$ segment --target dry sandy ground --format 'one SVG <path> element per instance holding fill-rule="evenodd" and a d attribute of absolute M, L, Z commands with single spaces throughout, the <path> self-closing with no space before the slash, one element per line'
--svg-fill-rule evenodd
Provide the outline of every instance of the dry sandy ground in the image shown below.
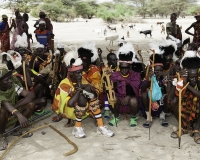
<path fill-rule="evenodd" d="M 67 159 L 76 160 L 109 160 L 114 159 L 123 160 L 121 159 L 130 160 L 156 160 L 160 159 L 165 160 L 176 160 L 180 159 L 185 160 L 194 160 L 198 159 L 200 150 L 200 145 L 196 144 L 192 138 L 188 135 L 182 135 L 181 149 L 178 149 L 178 139 L 172 139 L 170 135 L 176 125 L 177 127 L 177 122 L 173 116 L 166 119 L 169 121 L 169 127 L 165 128 L 160 126 L 158 119 L 153 120 L 153 124 L 151 128 L 151 138 L 149 141 L 149 130 L 141 126 L 145 120 L 144 118 L 140 117 L 138 121 L 138 126 L 134 128 L 129 128 L 129 121 L 125 120 L 120 121 L 117 127 L 108 127 L 115 132 L 115 136 L 111 138 L 107 138 L 101 135 L 97 135 L 93 121 L 90 117 L 83 121 L 83 126 L 87 135 L 86 139 L 76 139 L 71 133 L 73 128 L 65 128 L 64 125 L 67 121 L 63 119 L 63 120 L 57 123 L 53 123 L 50 117 L 35 124 L 33 128 L 44 124 L 44 122 L 50 123 L 74 142 L 78 145 L 78 152 L 68 157 L 64 157 L 63 154 L 73 149 L 71 145 L 55 132 L 49 128 L 42 129 L 33 133 L 35 134 L 30 138 L 20 140 L 6 155 L 4 159 L 7 160 L 32 160 L 36 159 L 41 160 L 45 159 L 50 160 L 63 160 Z M 107 53 L 106 47 L 118 50 L 117 42 L 115 42 L 113 47 L 108 46 L 108 42 L 104 40 L 105 36 L 100 36 L 93 32 L 93 29 L 103 29 L 106 27 L 106 23 L 99 19 L 94 19 L 90 20 L 86 23 L 84 19 L 79 19 L 78 21 L 69 23 L 59 23 L 53 22 L 56 43 L 63 43 L 67 45 L 75 44 L 79 45 L 89 41 L 96 41 L 96 46 L 102 48 L 104 58 L 108 52 Z M 136 45 L 144 51 L 143 54 L 146 63 L 148 55 L 145 50 L 149 49 L 148 45 L 150 42 L 162 40 L 166 35 L 160 33 L 161 31 L 161 27 L 156 25 L 157 20 L 158 21 L 168 22 L 168 19 L 147 19 L 141 24 L 136 24 L 136 27 L 145 29 L 150 29 L 151 24 L 153 27 L 152 38 L 145 38 L 145 36 L 138 33 L 134 30 L 129 30 L 130 34 L 130 38 L 126 38 L 126 33 L 129 28 L 121 29 L 121 24 L 111 25 L 117 27 L 117 33 L 110 33 L 108 30 L 108 35 L 115 34 L 119 34 L 119 37 L 125 36 L 126 40 L 131 42 Z M 178 19 L 177 23 L 183 26 L 183 31 L 195 20 L 192 16 L 185 19 Z M 29 24 L 31 33 L 34 29 L 33 26 L 35 18 L 30 18 Z M 11 136 L 8 138 L 9 144 L 16 138 Z M 0 9 L 1 14 L 5 13 L 9 14 L 7 11 Z M 183 40 L 189 36 L 184 33 L 183 34 Z M 48 103 L 48 109 L 52 106 Z M 108 120 L 104 120 L 105 124 L 107 124 Z M 44 135 L 41 133 L 43 132 L 47 133 Z"/>

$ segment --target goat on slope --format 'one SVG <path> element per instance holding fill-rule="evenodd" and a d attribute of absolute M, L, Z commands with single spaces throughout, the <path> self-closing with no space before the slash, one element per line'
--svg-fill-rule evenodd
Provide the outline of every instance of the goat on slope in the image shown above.
<path fill-rule="evenodd" d="M 146 31 L 140 31 L 140 34 L 143 34 L 141 33 L 145 34 L 145 39 L 149 33 L 150 37 L 152 37 L 151 32 L 153 31 L 149 30 L 144 30 Z"/>

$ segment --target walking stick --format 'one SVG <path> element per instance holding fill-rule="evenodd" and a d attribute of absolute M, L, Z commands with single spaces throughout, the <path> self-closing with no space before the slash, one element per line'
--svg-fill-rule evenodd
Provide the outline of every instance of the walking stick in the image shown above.
<path fill-rule="evenodd" d="M 180 91 L 179 89 L 179 106 L 178 111 L 179 109 L 179 115 L 178 119 L 179 117 L 178 122 L 178 142 L 179 148 L 180 150 L 181 138 L 181 108 L 182 106 L 181 101 L 182 97 L 181 94 L 182 96 L 182 91 L 189 85 L 189 81 Z M 178 79 L 179 82 L 181 80 L 180 75 L 181 74 L 177 73 Z"/>
<path fill-rule="evenodd" d="M 25 87 L 27 91 L 28 89 L 27 81 L 26 72 L 26 68 L 25 64 L 26 66 L 25 61 L 23 61 L 23 71 L 24 77 Z"/>
<path fill-rule="evenodd" d="M 149 124 L 149 141 L 150 139 L 150 130 L 151 116 L 151 110 L 152 96 L 152 90 L 153 82 L 151 78 L 151 83 L 149 93 L 150 91 L 149 105 L 149 118 L 148 116 L 149 120 L 148 118 Z M 152 70 L 154 73 L 154 67 L 155 55 L 155 51 L 154 50 L 150 50 L 153 52 L 153 60 L 149 60 L 152 62 Z"/>
<path fill-rule="evenodd" d="M 106 79 L 105 83 L 103 84 L 105 84 L 105 88 L 108 93 L 107 94 L 107 95 L 108 100 L 109 104 L 112 106 L 113 110 L 116 102 L 116 98 L 115 93 L 113 89 L 114 88 L 113 83 L 110 79 L 110 74 L 107 74 L 106 71 L 103 71 L 102 80 L 103 81 L 104 76 Z M 110 71 L 108 72 L 112 72 L 112 68 L 111 70 L 112 64 L 108 70 Z M 116 126 L 117 128 L 116 118 L 115 116 L 115 120 Z"/>

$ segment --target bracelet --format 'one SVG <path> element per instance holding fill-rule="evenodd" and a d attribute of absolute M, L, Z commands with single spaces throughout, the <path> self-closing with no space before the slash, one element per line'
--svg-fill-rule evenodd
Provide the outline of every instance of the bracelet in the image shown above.
<path fill-rule="evenodd" d="M 12 115 L 17 111 L 19 110 L 15 109 L 12 111 Z"/>

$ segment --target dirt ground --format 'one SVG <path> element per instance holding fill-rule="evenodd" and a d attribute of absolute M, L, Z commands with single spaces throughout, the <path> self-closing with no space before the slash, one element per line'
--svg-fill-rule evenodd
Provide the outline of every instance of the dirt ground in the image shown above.
<path fill-rule="evenodd" d="M 96 133 L 96 128 L 92 119 L 88 118 L 83 121 L 83 127 L 87 136 L 85 139 L 76 139 L 71 133 L 73 128 L 65 128 L 64 126 L 68 120 L 63 119 L 62 121 L 56 123 L 51 121 L 53 115 L 31 126 L 35 128 L 44 124 L 44 122 L 51 124 L 64 134 L 78 146 L 78 151 L 74 154 L 68 157 L 64 157 L 63 154 L 72 150 L 73 148 L 68 142 L 50 128 L 45 128 L 38 131 L 34 132 L 32 137 L 22 139 L 16 143 L 4 157 L 5 160 L 35 160 L 63 160 L 67 159 L 76 160 L 110 160 L 114 159 L 137 160 L 156 160 L 160 159 L 165 160 L 198 160 L 200 149 L 200 145 L 196 144 L 189 134 L 181 136 L 181 149 L 178 149 L 178 139 L 171 139 L 170 134 L 177 125 L 177 122 L 173 116 L 168 117 L 169 126 L 165 128 L 161 126 L 158 119 L 153 119 L 153 124 L 150 130 L 150 141 L 149 138 L 149 130 L 141 126 L 145 120 L 143 117 L 139 117 L 138 126 L 133 128 L 129 128 L 129 120 L 123 120 L 124 116 L 121 116 L 121 120 L 117 127 L 108 127 L 115 132 L 115 136 L 111 138 L 105 137 Z M 114 41 L 114 46 L 109 46 L 109 42 L 105 40 L 103 34 L 99 35 L 92 30 L 106 29 L 107 24 L 100 19 L 92 19 L 87 22 L 84 19 L 78 18 L 78 21 L 67 23 L 59 23 L 53 22 L 55 38 L 55 44 L 60 43 L 65 44 L 67 51 L 69 46 L 75 45 L 79 46 L 88 41 L 95 41 L 97 47 L 100 47 L 103 51 L 104 61 L 108 52 L 106 47 L 118 50 L 117 41 Z M 148 53 L 145 51 L 149 49 L 148 43 L 160 41 L 167 36 L 165 34 L 161 34 L 161 26 L 156 24 L 156 22 L 164 22 L 164 26 L 170 19 L 145 19 L 142 24 L 136 23 L 135 29 L 130 30 L 127 26 L 124 30 L 121 27 L 121 23 L 117 24 L 110 24 L 117 27 L 117 33 L 107 30 L 107 36 L 117 34 L 121 37 L 124 36 L 126 40 L 132 42 L 136 46 L 137 45 L 141 49 L 145 64 L 148 59 Z M 185 29 L 191 25 L 195 20 L 193 17 L 185 17 L 187 18 L 177 20 L 177 23 L 182 26 L 183 39 L 190 37 L 184 33 Z M 150 30 L 153 24 L 152 38 L 145 38 L 145 35 L 139 34 L 136 30 L 136 28 L 142 28 L 144 30 Z M 28 23 L 30 27 L 30 34 L 34 31 L 33 25 L 36 19 L 31 17 Z M 0 10 L 1 15 L 5 13 L 12 17 L 9 11 L 1 9 Z M 8 138 L 9 144 L 17 137 L 9 136 Z M 51 105 L 49 101 L 47 109 L 51 109 Z M 130 34 L 130 38 L 127 38 L 127 30 Z M 107 126 L 108 120 L 104 119 L 104 122 Z M 0 152 L 1 155 L 4 152 Z"/>

